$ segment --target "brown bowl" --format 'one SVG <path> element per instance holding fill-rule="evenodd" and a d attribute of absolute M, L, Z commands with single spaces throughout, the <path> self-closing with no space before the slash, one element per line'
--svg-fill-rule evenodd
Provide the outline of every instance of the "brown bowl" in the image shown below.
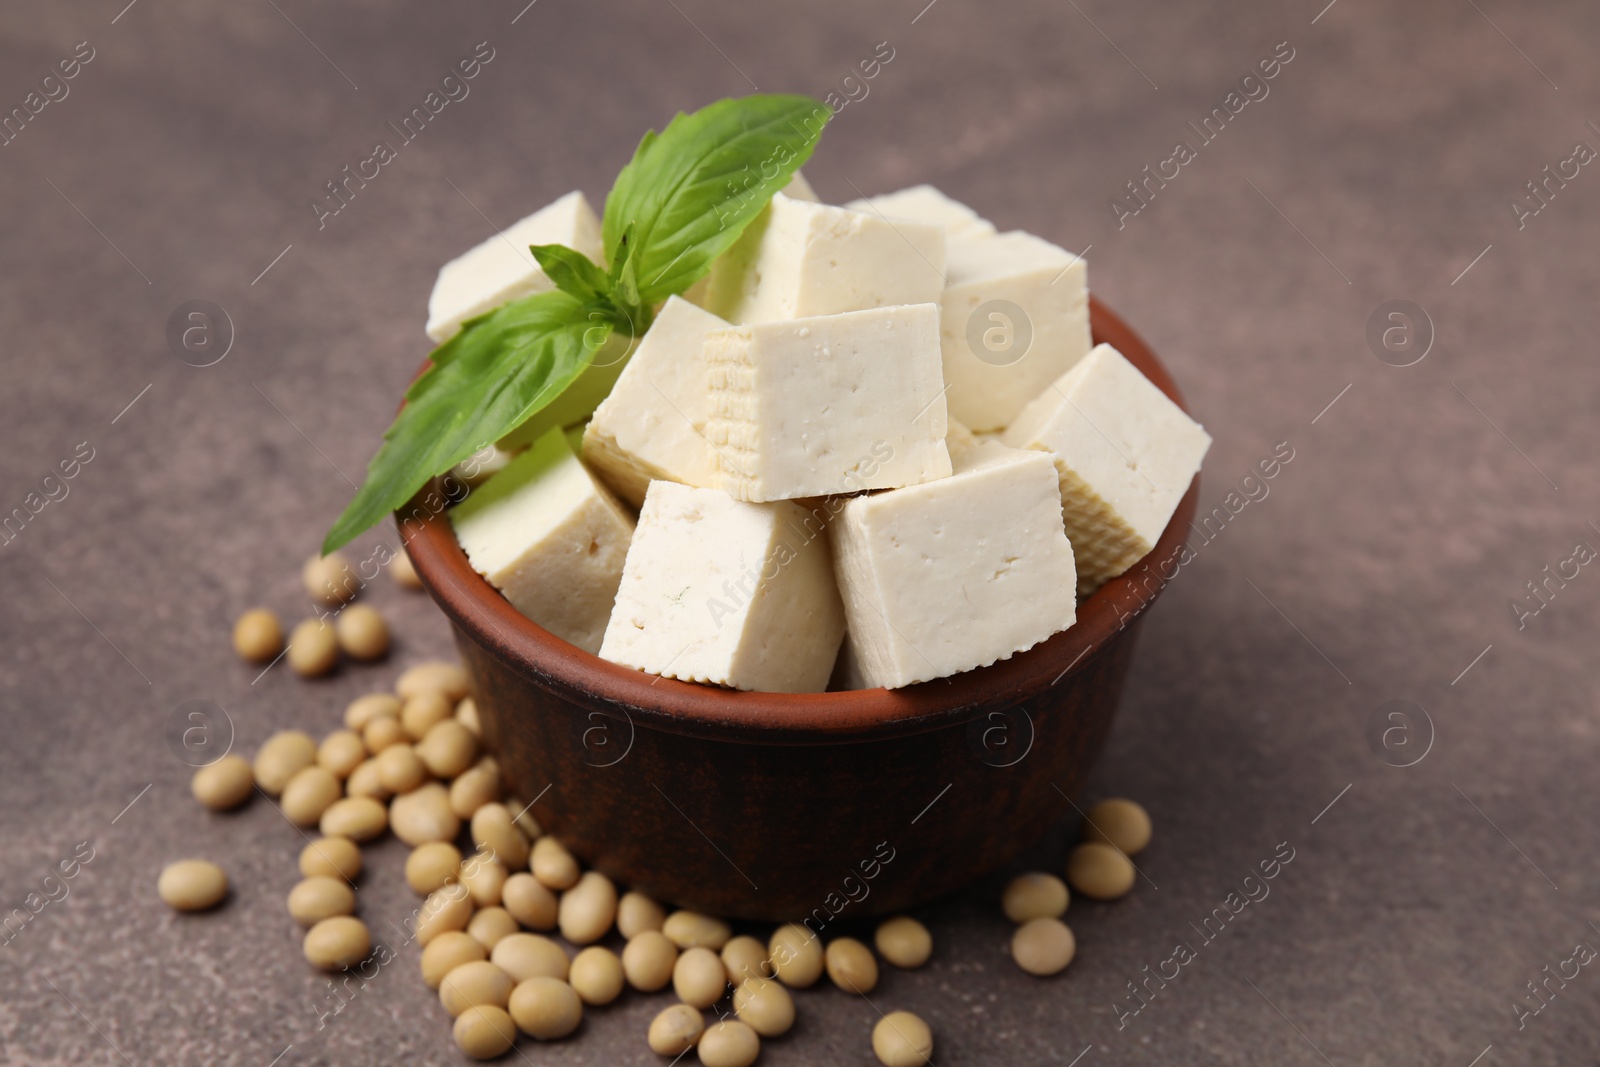
<path fill-rule="evenodd" d="M 996 665 L 901 689 L 797 694 L 731 691 L 647 675 L 583 652 L 522 616 L 470 566 L 443 514 L 410 528 L 409 553 L 426 587 L 450 619 L 480 712 L 485 738 L 516 797 L 529 802 L 539 822 L 591 866 L 658 899 L 730 918 L 808 921 L 815 931 L 837 918 L 894 911 L 940 896 L 1002 866 L 1060 817 L 1097 758 L 1115 712 L 1145 608 L 1164 586 L 1158 560 L 1169 578 L 1197 504 L 1198 475 L 1152 554 L 1080 605 L 1075 626 Z M 1090 306 L 1093 338 L 1113 345 L 1176 402 L 1183 403 L 1169 375 L 1141 339 L 1097 300 Z"/>

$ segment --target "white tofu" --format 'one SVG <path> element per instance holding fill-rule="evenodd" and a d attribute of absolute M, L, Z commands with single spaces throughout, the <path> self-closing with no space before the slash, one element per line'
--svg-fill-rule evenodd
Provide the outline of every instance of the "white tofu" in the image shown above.
<path fill-rule="evenodd" d="M 715 487 L 721 478 L 717 454 L 705 434 L 714 410 L 703 349 L 709 334 L 729 328 L 725 321 L 674 295 L 665 302 L 608 397 L 597 408 L 584 433 L 583 458 L 596 469 L 618 495 L 638 508 L 651 480 L 667 480 L 700 487 Z"/>
<path fill-rule="evenodd" d="M 820 202 L 819 198 L 801 171 L 796 170 L 787 184 L 780 192 L 791 199 L 813 202 Z"/>
<path fill-rule="evenodd" d="M 829 527 L 848 624 L 849 649 L 839 665 L 839 683 L 856 688 L 897 687 L 948 676 L 1008 658 L 1073 625 L 1076 607 L 1074 553 L 1062 528 L 1055 465 L 1038 453 L 988 443 L 964 450 L 956 459 L 954 475 L 944 480 L 850 499 Z"/>
<path fill-rule="evenodd" d="M 747 324 L 826 315 L 871 308 L 938 301 L 944 285 L 945 243 L 941 227 L 909 221 L 890 221 L 875 215 L 794 199 L 779 192 L 712 268 L 703 307 L 732 323 Z"/>
<path fill-rule="evenodd" d="M 801 498 L 909 485 L 948 476 L 952 468 L 945 440 L 947 423 L 937 339 L 937 305 L 919 304 L 739 327 L 708 335 L 705 350 L 715 408 L 707 430 L 721 469 L 721 487 L 738 499 L 757 501 Z"/>
<path fill-rule="evenodd" d="M 1002 437 L 1006 445 L 1050 452 L 1059 474 L 1065 528 L 1077 555 L 1080 594 L 1088 595 L 1109 579 L 1125 572 L 1152 549 L 1188 488 L 1211 442 L 1210 436 L 1115 349 L 1103 343 L 1026 407 Z"/>
<path fill-rule="evenodd" d="M 555 287 L 528 251 L 529 245 L 562 244 L 578 250 L 597 263 L 604 261 L 600 222 L 580 191 L 574 191 L 480 243 L 441 268 L 429 301 L 427 335 L 438 344 L 456 334 L 465 321 L 513 300 Z"/>
<path fill-rule="evenodd" d="M 470 487 L 476 487 L 505 468 L 515 456 L 515 452 L 490 444 L 454 466 L 450 472 Z"/>
<path fill-rule="evenodd" d="M 737 501 L 720 491 L 657 481 L 650 484 L 599 655 L 616 663 L 663 676 L 742 689 L 781 692 L 818 692 L 826 687 L 845 628 L 843 607 L 834 581 L 827 536 L 807 521 L 811 513 L 791 502 L 756 504 Z"/>
<path fill-rule="evenodd" d="M 1085 260 L 1046 241 L 1022 232 L 1010 232 L 978 240 L 951 242 L 948 251 L 946 288 L 941 299 L 941 338 L 950 412 L 976 432 L 1003 429 L 1032 399 L 1086 355 L 1091 345 Z"/>
<path fill-rule="evenodd" d="M 968 239 L 989 236 L 996 233 L 996 227 L 967 206 L 950 198 L 931 185 L 922 184 L 895 192 L 848 202 L 845 207 L 852 210 L 883 215 L 892 219 L 904 219 L 941 226 L 950 239 Z"/>
<path fill-rule="evenodd" d="M 953 417 L 947 417 L 947 424 L 946 445 L 953 462 L 958 455 L 962 452 L 978 443 L 978 439 L 970 429 Z"/>
<path fill-rule="evenodd" d="M 487 578 L 523 614 L 557 636 L 591 653 L 599 650 L 635 527 L 631 517 L 577 459 L 562 431 L 552 430 L 470 494 L 450 512 L 456 535 L 474 569 Z"/>

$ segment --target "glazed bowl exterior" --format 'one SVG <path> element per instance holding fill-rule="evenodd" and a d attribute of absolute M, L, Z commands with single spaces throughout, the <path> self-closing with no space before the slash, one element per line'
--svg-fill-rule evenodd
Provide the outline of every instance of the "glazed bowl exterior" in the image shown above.
<path fill-rule="evenodd" d="M 816 931 L 837 920 L 894 911 L 941 896 L 1002 866 L 1070 809 L 1107 737 L 1147 608 L 1170 578 L 1196 506 L 1198 475 L 1152 554 L 1081 603 L 1074 627 L 995 665 L 903 689 L 794 694 L 731 691 L 652 676 L 599 659 L 557 638 L 523 616 L 470 567 L 444 514 L 407 524 L 409 553 L 425 586 L 450 620 L 482 719 L 485 744 L 499 761 L 509 787 L 545 827 L 590 866 L 657 899 L 729 918 L 806 921 Z M 1143 341 L 1102 303 L 1091 303 L 1093 339 L 1111 344 L 1181 406 L 1182 400 L 1168 374 Z"/>

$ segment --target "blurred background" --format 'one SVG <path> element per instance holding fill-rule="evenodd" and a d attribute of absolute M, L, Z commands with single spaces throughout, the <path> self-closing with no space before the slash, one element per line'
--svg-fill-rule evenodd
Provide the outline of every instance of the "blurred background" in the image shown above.
<path fill-rule="evenodd" d="M 371 597 L 397 633 L 391 660 L 312 683 L 239 664 L 227 643 L 233 617 L 259 603 L 293 620 L 309 612 L 297 572 L 351 492 L 421 357 L 426 299 L 439 264 L 574 187 L 598 204 L 645 129 L 721 97 L 759 90 L 835 94 L 839 112 L 805 174 L 830 203 L 929 181 L 994 221 L 1087 254 L 1091 287 L 1151 342 L 1216 440 L 1202 478 L 1201 511 L 1218 506 L 1260 459 L 1287 448 L 1293 460 L 1198 553 L 1151 614 L 1113 738 L 1086 796 L 1134 796 L 1156 822 L 1140 885 L 1117 905 L 1072 904 L 1079 957 L 1061 977 L 1035 981 L 1010 963 L 996 880 L 924 911 L 937 951 L 925 969 L 887 974 L 877 1000 L 928 1019 L 940 1064 L 1588 1063 L 1600 1055 L 1600 974 L 1567 961 L 1600 938 L 1600 827 L 1588 788 L 1599 753 L 1594 646 L 1600 572 L 1568 561 L 1600 548 L 1595 366 L 1600 10 L 1575 0 L 1528 5 L 1482 0 L 1141 3 L 936 0 L 725 5 L 703 0 L 401 2 L 16 0 L 0 14 L 0 329 L 0 513 L 31 512 L 0 544 L 0 903 L 9 912 L 85 841 L 93 852 L 69 888 L 0 948 L 0 1063 L 188 1064 L 460 1062 L 411 950 L 322 1027 L 326 979 L 307 970 L 283 906 L 301 839 L 264 803 L 227 818 L 200 810 L 166 734 L 175 707 L 196 698 L 224 706 L 244 753 L 278 728 L 332 729 L 347 701 L 450 649 L 445 622 L 425 598 L 382 583 Z M 761 1062 L 867 1064 L 874 1011 L 827 989 L 801 998 L 801 1021 Z M 531 1063 L 655 1063 L 643 1030 L 664 999 L 632 995 L 591 1017 L 575 1040 L 513 1053 Z M 1284 843 L 1295 855 L 1271 889 L 1132 1017 L 1129 989 Z M 477 78 L 335 215 L 311 207 L 477 48 L 493 52 Z M 192 853 L 223 862 L 235 884 L 229 905 L 199 918 L 174 916 L 153 894 L 162 864 Z M 373 851 L 361 903 L 376 928 L 413 907 L 394 840 Z M 169 318 L 191 300 L 220 309 L 211 365 L 169 341 Z M 1211 141 L 1194 130 L 1266 58 L 1281 64 Z M 1017 866 L 1059 864 L 1075 822 L 1065 803 L 1060 829 Z M 1175 177 L 1130 191 L 1183 141 L 1194 151 Z M 82 469 L 34 514 L 44 477 L 73 457 Z"/>

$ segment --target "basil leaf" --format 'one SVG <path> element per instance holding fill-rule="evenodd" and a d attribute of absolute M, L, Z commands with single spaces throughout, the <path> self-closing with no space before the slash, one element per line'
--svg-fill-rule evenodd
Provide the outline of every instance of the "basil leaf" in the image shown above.
<path fill-rule="evenodd" d="M 337 549 L 402 506 L 435 475 L 441 474 L 514 428 L 558 396 L 586 368 L 613 328 L 608 317 L 590 318 L 591 307 L 570 294 L 557 290 L 532 295 L 468 321 L 462 330 L 433 353 L 433 366 L 408 389 L 407 399 L 370 464 L 364 484 L 328 533 L 322 548 L 324 554 Z"/>
<path fill-rule="evenodd" d="M 628 228 L 633 227 L 637 242 L 630 255 L 641 304 L 650 305 L 683 291 L 708 271 L 712 261 L 734 242 L 746 226 L 809 157 L 832 111 L 817 100 L 797 95 L 758 95 L 719 101 L 689 115 L 679 114 L 660 134 L 646 133 L 632 161 L 620 172 L 605 204 L 603 232 L 607 256 L 614 261 Z"/>
<path fill-rule="evenodd" d="M 630 222 L 621 236 L 609 277 L 613 293 L 618 302 L 625 306 L 636 307 L 641 304 L 637 283 L 636 260 L 632 254 L 637 244 L 635 236 L 636 226 Z"/>
<path fill-rule="evenodd" d="M 580 252 L 562 245 L 530 245 L 530 251 L 546 274 L 557 288 L 584 301 L 607 298 L 611 290 L 611 282 L 606 272 Z"/>

